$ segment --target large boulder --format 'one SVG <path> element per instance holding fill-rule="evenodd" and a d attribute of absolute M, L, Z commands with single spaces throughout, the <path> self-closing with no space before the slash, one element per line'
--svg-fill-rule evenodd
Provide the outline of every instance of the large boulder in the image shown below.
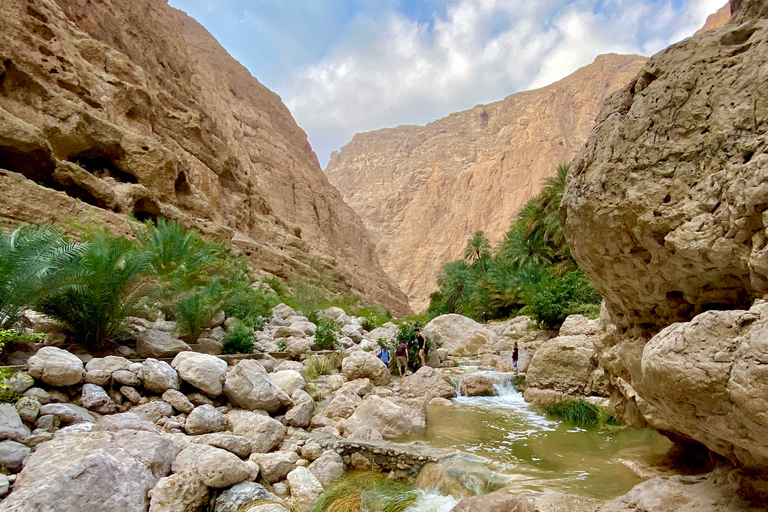
<path fill-rule="evenodd" d="M 535 352 L 527 369 L 525 396 L 527 400 L 536 402 L 559 401 L 565 398 L 579 398 L 591 395 L 594 387 L 591 378 L 598 367 L 594 346 L 591 337 L 583 335 L 575 336 L 561 336 L 547 341 Z M 556 393 L 537 393 L 538 390 L 554 391 Z"/>
<path fill-rule="evenodd" d="M 436 397 L 447 398 L 455 397 L 456 393 L 454 386 L 437 370 L 429 366 L 423 366 L 415 373 L 401 380 L 401 387 L 415 396 L 424 398 L 427 402 Z"/>
<path fill-rule="evenodd" d="M 195 408 L 188 416 L 185 423 L 185 431 L 190 435 L 206 434 L 221 431 L 227 429 L 228 423 L 225 415 L 212 406 L 206 404 Z"/>
<path fill-rule="evenodd" d="M 182 472 L 162 478 L 153 489 L 149 492 L 150 502 L 149 512 L 201 512 L 208 501 L 209 495 L 208 488 L 196 472 Z"/>
<path fill-rule="evenodd" d="M 103 388 L 94 384 L 87 383 L 83 385 L 81 399 L 81 404 L 86 408 L 101 414 L 112 414 L 116 412 L 116 405 Z"/>
<path fill-rule="evenodd" d="M 294 451 L 279 451 L 271 453 L 254 453 L 249 459 L 259 465 L 261 477 L 268 483 L 274 483 L 283 479 L 296 467 L 296 463 L 299 459 L 298 454 Z"/>
<path fill-rule="evenodd" d="M 31 450 L 28 446 L 15 441 L 5 440 L 0 442 L 0 470 L 11 473 L 17 473 L 22 470 L 24 459 L 30 454 Z"/>
<path fill-rule="evenodd" d="M 207 446 L 208 449 L 199 454 L 196 459 L 196 469 L 204 484 L 209 487 L 218 488 L 226 488 L 240 483 L 248 479 L 251 475 L 249 468 L 240 458 L 228 451 L 210 446 Z"/>
<path fill-rule="evenodd" d="M 266 501 L 278 501 L 277 497 L 266 489 L 263 485 L 252 482 L 243 482 L 232 487 L 224 491 L 217 497 L 213 512 L 245 512 L 255 509 L 251 508 L 246 509 L 244 506 L 250 503 Z M 287 512 L 287 509 L 282 509 Z"/>
<path fill-rule="evenodd" d="M 285 418 L 285 422 L 289 425 L 296 427 L 305 428 L 310 426 L 311 421 L 315 406 L 314 401 L 310 395 L 301 389 L 297 389 L 291 397 L 293 405 L 286 411 Z"/>
<path fill-rule="evenodd" d="M 199 389 L 204 393 L 210 396 L 219 396 L 222 392 L 227 370 L 227 363 L 218 357 L 211 355 L 192 352 L 180 352 L 172 361 L 171 365 L 178 373 L 182 380 Z"/>
<path fill-rule="evenodd" d="M 493 381 L 488 376 L 480 374 L 472 374 L 466 376 L 461 382 L 460 389 L 463 396 L 493 396 L 496 394 Z"/>
<path fill-rule="evenodd" d="M 253 412 L 241 410 L 234 410 L 227 413 L 227 418 L 231 429 L 234 434 L 245 437 L 250 442 L 253 453 L 267 453 L 279 445 L 283 440 L 287 431 L 286 427 L 278 421 L 268 416 Z"/>
<path fill-rule="evenodd" d="M 47 346 L 41 348 L 34 356 L 30 357 L 27 363 L 28 367 L 28 372 L 34 379 L 39 380 L 51 386 L 60 387 L 64 387 L 74 385 L 82 382 L 84 373 L 84 366 L 82 361 L 76 356 L 65 350 L 51 346 Z"/>
<path fill-rule="evenodd" d="M 169 438 L 150 432 L 135 430 L 123 430 L 118 432 L 100 432 L 78 433 L 55 437 L 51 440 L 42 444 L 27 458 L 24 468 L 15 483 L 13 492 L 1 502 L 0 510 L 19 512 L 34 512 L 42 510 L 71 510 L 81 512 L 146 512 L 148 506 L 147 493 L 170 471 L 172 462 L 179 451 Z"/>
<path fill-rule="evenodd" d="M 345 470 L 345 465 L 341 456 L 333 450 L 327 450 L 322 455 L 309 465 L 308 469 L 318 480 L 325 489 L 329 489 L 335 482 L 343 477 Z"/>
<path fill-rule="evenodd" d="M 494 338 L 494 333 L 473 320 L 458 314 L 450 314 L 437 317 L 428 323 L 424 329 L 425 333 L 434 340 L 436 348 L 446 348 L 449 354 L 455 356 L 471 356 L 476 355 L 479 348 L 486 343 L 491 342 Z"/>
<path fill-rule="evenodd" d="M 346 389 L 335 394 L 333 398 L 323 410 L 322 415 L 329 418 L 336 418 L 345 419 L 352 415 L 357 407 L 362 401 L 360 397 L 350 389 Z"/>
<path fill-rule="evenodd" d="M 342 374 L 350 381 L 355 379 L 368 378 L 374 385 L 379 386 L 388 384 L 391 380 L 391 375 L 389 369 L 374 353 L 361 351 L 357 351 L 342 360 Z"/>
<path fill-rule="evenodd" d="M 296 315 L 296 311 L 288 305 L 281 303 L 273 308 L 271 311 L 273 317 L 282 319 L 283 320 Z"/>
<path fill-rule="evenodd" d="M 385 439 L 392 439 L 400 437 L 413 431 L 414 427 L 411 416 L 406 409 L 394 403 L 388 399 L 379 397 L 375 395 L 370 395 L 363 400 L 352 415 L 343 422 L 344 430 L 350 434 L 362 427 L 371 427 L 379 431 Z"/>
<path fill-rule="evenodd" d="M 245 437 L 224 432 L 218 432 L 199 435 L 194 437 L 194 443 L 203 444 L 220 448 L 233 453 L 239 457 L 244 458 L 249 456 L 251 452 L 251 448 L 250 441 Z"/>
<path fill-rule="evenodd" d="M 303 377 L 299 372 L 292 370 L 285 370 L 281 371 L 276 371 L 269 375 L 271 381 L 284 391 L 289 397 L 297 390 L 303 390 L 305 385 L 305 381 Z"/>
<path fill-rule="evenodd" d="M 103 372 L 110 375 L 117 370 L 128 370 L 133 362 L 121 356 L 107 356 L 103 358 L 91 358 L 85 365 L 86 372 Z"/>
<path fill-rule="evenodd" d="M 305 467 L 298 467 L 290 472 L 287 477 L 291 492 L 291 497 L 295 505 L 303 512 L 310 510 L 323 493 L 324 489 L 318 479 Z"/>
<path fill-rule="evenodd" d="M 171 335 L 164 331 L 153 329 L 149 329 L 139 334 L 137 338 L 137 352 L 139 357 L 144 358 L 168 358 L 173 357 L 181 352 L 190 350 L 189 345 L 181 340 L 172 337 Z"/>
<path fill-rule="evenodd" d="M 146 389 L 155 393 L 163 393 L 168 390 L 176 390 L 180 389 L 180 379 L 178 373 L 166 362 L 148 358 L 142 364 L 138 372 L 138 376 Z"/>
<path fill-rule="evenodd" d="M 290 398 L 279 386 L 274 383 L 262 365 L 253 360 L 242 360 L 228 371 L 224 388 L 224 392 L 228 399 L 235 405 L 242 408 L 252 410 L 261 409 L 270 412 L 274 412 L 291 404 Z"/>
<path fill-rule="evenodd" d="M 13 405 L 3 403 L 0 407 L 0 441 L 7 439 L 19 442 L 21 442 L 30 435 L 30 430 L 22 421 L 18 411 Z"/>
<path fill-rule="evenodd" d="M 583 315 L 568 315 L 559 330 L 558 336 L 590 335 L 594 335 L 598 333 L 599 327 L 599 319 L 590 319 Z"/>

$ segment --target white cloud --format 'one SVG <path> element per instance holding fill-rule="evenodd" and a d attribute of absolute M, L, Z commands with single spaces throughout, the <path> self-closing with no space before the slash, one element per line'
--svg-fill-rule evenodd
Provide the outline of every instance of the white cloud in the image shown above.
<path fill-rule="evenodd" d="M 430 22 L 417 22 L 402 15 L 390 3 L 390 9 L 381 13 L 382 3 L 374 1 L 377 11 L 361 11 L 346 26 L 321 60 L 301 68 L 276 86 L 299 123 L 306 131 L 323 165 L 329 153 L 349 141 L 354 133 L 398 124 L 423 123 L 478 104 L 499 100 L 513 92 L 546 85 L 591 62 L 598 54 L 610 52 L 651 54 L 671 43 L 690 35 L 703 24 L 706 17 L 722 6 L 724 0 L 685 0 L 677 8 L 671 0 L 544 0 L 529 2 L 514 0 L 448 0 L 442 15 L 435 15 Z"/>

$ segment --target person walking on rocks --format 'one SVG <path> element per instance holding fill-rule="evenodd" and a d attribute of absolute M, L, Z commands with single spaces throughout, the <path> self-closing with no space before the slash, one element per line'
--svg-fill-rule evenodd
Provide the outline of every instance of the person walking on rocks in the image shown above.
<path fill-rule="evenodd" d="M 513 342 L 512 358 L 514 370 L 514 374 L 518 374 L 518 362 L 519 354 L 517 341 Z"/>
<path fill-rule="evenodd" d="M 407 370 L 408 360 L 408 348 L 404 340 L 398 345 L 395 352 L 396 360 L 399 376 L 403 377 Z"/>
<path fill-rule="evenodd" d="M 391 353 L 389 349 L 382 343 L 380 343 L 380 347 L 376 354 L 379 359 L 389 368 L 390 366 Z"/>
<path fill-rule="evenodd" d="M 426 338 L 421 332 L 420 327 L 415 327 L 414 331 L 417 337 L 418 349 L 418 354 L 421 362 L 421 366 L 425 366 L 425 356 Z"/>

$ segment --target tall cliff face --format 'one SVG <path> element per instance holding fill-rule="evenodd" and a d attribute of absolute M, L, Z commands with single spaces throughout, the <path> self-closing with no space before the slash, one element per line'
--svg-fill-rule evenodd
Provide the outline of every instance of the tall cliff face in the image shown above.
<path fill-rule="evenodd" d="M 282 277 L 307 270 L 310 262 L 319 262 L 334 278 L 340 291 L 353 291 L 400 314 L 410 312 L 405 296 L 383 272 L 361 220 L 325 177 L 306 137 L 278 96 L 259 83 L 195 21 L 160 0 L 113 1 L 65 0 L 4 0 L 0 8 L 0 170 L 0 215 L 7 223 L 56 221 L 68 228 L 67 219 L 105 224 L 117 233 L 131 232 L 126 215 L 131 212 L 140 219 L 164 216 L 201 229 L 204 233 L 223 239 L 247 255 L 255 267 Z"/>
<path fill-rule="evenodd" d="M 541 89 L 512 95 L 501 101 L 454 114 L 423 126 L 403 126 L 355 135 L 352 141 L 332 156 L 326 172 L 330 180 L 343 192 L 345 199 L 361 216 L 375 240 L 377 253 L 385 269 L 407 294 L 414 310 L 422 310 L 428 305 L 430 293 L 437 288 L 435 276 L 446 262 L 462 257 L 467 240 L 476 230 L 483 230 L 492 241 L 499 240 L 509 227 L 514 215 L 540 188 L 542 179 L 553 175 L 558 164 L 570 161 L 586 140 L 605 98 L 627 83 L 645 63 L 645 57 L 613 55 L 599 56 L 595 62 L 556 83 Z"/>
<path fill-rule="evenodd" d="M 654 56 L 630 84 L 607 100 L 589 140 L 572 164 L 560 214 L 573 255 L 606 300 L 606 337 L 596 347 L 601 364 L 610 372 L 615 390 L 612 400 L 616 412 L 633 425 L 647 424 L 678 437 L 698 442 L 738 464 L 768 469 L 768 349 L 766 345 L 768 324 L 768 282 L 768 1 L 733 1 L 734 17 L 728 25 L 683 41 Z"/>
<path fill-rule="evenodd" d="M 726 4 L 713 14 L 708 17 L 703 27 L 697 31 L 694 35 L 699 35 L 710 30 L 722 27 L 731 19 L 731 7 L 729 1 Z"/>

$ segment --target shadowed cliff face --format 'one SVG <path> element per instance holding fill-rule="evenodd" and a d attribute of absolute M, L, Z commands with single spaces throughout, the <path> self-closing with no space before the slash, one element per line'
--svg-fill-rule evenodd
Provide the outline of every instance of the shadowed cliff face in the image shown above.
<path fill-rule="evenodd" d="M 323 174 L 306 137 L 278 96 L 260 84 L 195 21 L 159 0 L 125 2 L 74 0 L 5 0 L 0 9 L 0 168 L 12 172 L 0 174 L 0 216 L 6 223 L 59 221 L 69 218 L 107 224 L 117 233 L 131 232 L 125 216 L 131 212 L 140 220 L 162 216 L 197 228 L 228 243 L 248 255 L 254 267 L 284 277 L 307 271 L 309 262 L 319 262 L 333 277 L 339 290 L 355 292 L 400 314 L 410 312 L 404 295 L 383 272 L 361 221 Z"/>
<path fill-rule="evenodd" d="M 693 440 L 740 465 L 768 469 L 768 363 L 766 345 L 768 320 L 768 246 L 768 1 L 733 2 L 734 18 L 723 27 L 680 42 L 655 55 L 629 85 L 608 99 L 586 144 L 572 164 L 561 208 L 561 219 L 573 256 L 605 298 L 605 335 L 594 344 L 601 364 L 611 375 L 614 391 L 611 402 L 618 415 L 632 425 L 648 424 L 682 439 Z"/>
<path fill-rule="evenodd" d="M 643 57 L 611 54 L 598 57 L 596 61 L 557 83 L 541 89 L 512 95 L 501 101 L 454 114 L 424 126 L 403 126 L 355 135 L 352 141 L 332 156 L 326 171 L 330 179 L 343 193 L 346 200 L 361 216 L 374 238 L 379 259 L 386 270 L 407 294 L 414 310 L 423 310 L 428 305 L 430 293 L 437 288 L 435 276 L 446 262 L 462 257 L 468 237 L 482 229 L 493 242 L 500 240 L 521 207 L 540 190 L 542 179 L 554 175 L 558 164 L 570 161 L 586 140 L 606 96 L 629 82 L 646 61 Z"/>

